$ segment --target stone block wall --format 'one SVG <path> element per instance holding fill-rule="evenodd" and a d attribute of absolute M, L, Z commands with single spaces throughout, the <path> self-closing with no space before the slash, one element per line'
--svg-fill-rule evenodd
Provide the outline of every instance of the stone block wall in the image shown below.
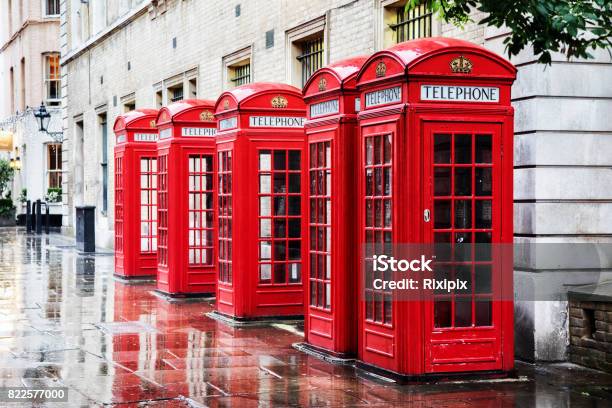
<path fill-rule="evenodd" d="M 600 370 L 612 372 L 612 303 L 604 302 L 589 302 L 574 300 L 570 299 L 569 306 L 570 356 L 570 360 L 574 363 Z"/>

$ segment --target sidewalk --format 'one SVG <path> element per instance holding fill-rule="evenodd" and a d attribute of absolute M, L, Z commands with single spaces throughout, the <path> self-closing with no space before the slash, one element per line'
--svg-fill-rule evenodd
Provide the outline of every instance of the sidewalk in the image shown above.
<path fill-rule="evenodd" d="M 26 235 L 24 229 L 2 228 L 0 232 L 0 386 L 67 386 L 70 403 L 48 403 L 49 407 L 130 406 L 171 407 L 203 406 L 220 407 L 354 406 L 381 407 L 587 407 L 610 406 L 612 398 L 612 376 L 570 364 L 530 365 L 517 362 L 518 374 L 524 380 L 511 382 L 479 382 L 401 386 L 391 383 L 358 376 L 352 367 L 334 366 L 296 351 L 291 345 L 303 339 L 294 332 L 272 327 L 232 328 L 204 316 L 214 308 L 209 302 L 169 303 L 151 294 L 152 285 L 125 285 L 112 279 L 113 259 L 108 252 L 86 256 L 77 254 L 72 240 L 58 235 L 42 236 Z M 5 404 L 10 408 L 20 404 Z"/>

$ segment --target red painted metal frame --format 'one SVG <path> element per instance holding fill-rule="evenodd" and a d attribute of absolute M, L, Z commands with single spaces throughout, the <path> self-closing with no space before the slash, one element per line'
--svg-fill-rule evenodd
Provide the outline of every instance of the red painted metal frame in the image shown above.
<path fill-rule="evenodd" d="M 365 172 L 365 142 L 371 137 L 391 135 L 392 143 L 392 243 L 432 244 L 435 215 L 431 222 L 424 222 L 424 210 L 433 209 L 433 135 L 436 131 L 492 134 L 494 150 L 493 210 L 494 226 L 493 243 L 511 244 L 513 239 L 513 110 L 510 104 L 510 88 L 516 76 L 516 69 L 510 63 L 482 47 L 461 40 L 442 38 L 431 38 L 402 43 L 372 55 L 357 75 L 357 85 L 361 95 L 359 163 L 359 241 L 365 244 Z M 494 371 L 503 373 L 513 369 L 513 305 L 511 297 L 493 301 L 493 325 L 485 327 L 472 326 L 451 330 L 434 326 L 434 305 L 429 296 L 421 301 L 403 301 L 393 300 L 388 321 L 377 323 L 366 318 L 366 303 L 361 294 L 365 289 L 360 286 L 359 327 L 359 364 L 402 376 L 413 377 L 460 372 Z M 451 102 L 421 100 L 420 88 L 421 84 L 434 84 L 500 87 L 499 102 Z M 401 101 L 365 107 L 365 93 L 396 86 L 401 87 Z M 497 293 L 512 293 L 512 263 L 503 262 L 504 268 L 495 268 L 493 280 Z M 461 55 L 473 63 L 470 72 L 452 72 L 450 62 Z"/>
<path fill-rule="evenodd" d="M 356 105 L 359 101 L 355 78 L 367 57 L 356 57 L 331 64 L 315 72 L 304 87 L 304 99 L 308 108 L 308 120 L 305 125 L 308 145 L 308 161 L 310 177 L 309 196 L 310 225 L 307 240 L 310 253 L 307 265 L 306 275 L 305 339 L 306 343 L 337 357 L 350 357 L 355 355 L 357 350 L 357 300 L 354 295 L 357 289 L 356 273 L 358 265 L 357 252 L 358 242 L 355 220 L 357 216 L 357 188 L 354 177 L 354 170 L 358 165 L 358 133 Z M 327 199 L 331 206 L 331 219 L 327 219 L 327 208 L 323 210 L 324 220 L 318 219 L 320 204 Z M 319 154 L 322 145 L 331 150 L 329 158 Z M 331 174 L 331 185 L 327 185 L 322 176 L 326 170 Z M 331 244 L 324 238 L 321 246 L 320 236 L 331 236 Z M 316 108 L 324 105 L 333 106 L 322 112 Z M 324 192 L 316 186 L 323 183 Z M 323 156 L 324 164 L 316 156 Z"/>
<path fill-rule="evenodd" d="M 156 273 L 156 251 L 152 250 L 144 252 L 141 249 L 141 159 L 155 160 L 157 154 L 156 150 L 157 130 L 155 122 L 158 111 L 153 109 L 139 109 L 118 116 L 114 124 L 114 132 L 116 136 L 116 144 L 114 149 L 115 169 L 115 276 L 127 279 L 154 277 Z M 154 235 L 154 231 L 152 219 L 148 226 L 152 228 L 149 234 L 148 244 L 152 249 L 156 248 Z M 147 179 L 154 183 L 155 173 L 149 170 Z M 154 195 L 154 188 L 150 187 L 148 197 Z M 150 206 L 152 212 L 154 207 Z"/>
<path fill-rule="evenodd" d="M 157 121 L 160 136 L 157 146 L 159 166 L 159 251 L 157 267 L 157 290 L 172 296 L 215 294 L 216 290 L 216 250 L 217 238 L 215 170 L 216 142 L 215 144 L 216 122 L 213 115 L 214 101 L 193 99 L 180 101 L 160 109 Z"/>
<path fill-rule="evenodd" d="M 219 188 L 220 193 L 219 270 L 216 311 L 232 318 L 245 320 L 269 317 L 302 316 L 304 303 L 303 282 L 306 278 L 302 267 L 300 279 L 296 283 L 289 282 L 298 267 L 296 261 L 290 262 L 287 254 L 292 245 L 299 245 L 299 264 L 304 265 L 307 254 L 304 237 L 307 225 L 306 209 L 307 205 L 306 195 L 294 191 L 301 186 L 301 192 L 307 187 L 306 173 L 302 170 L 306 165 L 305 138 L 303 126 L 305 107 L 300 90 L 289 85 L 270 83 L 254 83 L 235 88 L 222 94 L 217 101 L 215 108 L 219 129 L 217 140 L 218 159 L 220 163 Z M 288 230 L 299 218 L 300 238 L 276 239 L 276 228 L 271 230 L 272 238 L 265 239 L 260 237 L 260 197 L 264 196 L 272 202 L 278 197 L 290 208 L 289 199 L 297 200 L 301 208 L 301 217 L 288 215 L 273 219 L 279 221 L 285 218 L 285 237 L 289 234 Z M 285 173 L 260 170 L 259 157 L 269 152 L 299 151 L 301 169 Z M 274 117 L 298 117 L 301 127 L 290 127 L 250 126 L 250 118 L 259 116 Z M 289 193 L 281 193 L 277 196 L 261 194 L 259 177 L 267 178 L 268 174 L 281 176 Z M 264 248 L 267 241 L 272 242 L 268 249 L 276 254 L 278 241 L 285 249 L 284 261 L 263 266 L 269 262 L 260 262 L 260 256 L 265 259 Z M 284 263 L 284 283 L 274 283 L 278 276 L 271 270 Z M 263 268 L 269 268 L 270 280 L 260 281 L 260 263 L 263 277 L 267 275 Z M 297 175 L 300 186 L 289 183 L 289 178 L 295 179 Z M 274 211 L 274 207 L 266 206 L 265 211 Z M 288 158 L 284 166 L 289 166 Z"/>

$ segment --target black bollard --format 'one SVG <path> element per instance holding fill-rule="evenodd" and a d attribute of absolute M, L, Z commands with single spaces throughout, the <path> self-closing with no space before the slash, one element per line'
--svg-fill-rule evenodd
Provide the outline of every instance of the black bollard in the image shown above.
<path fill-rule="evenodd" d="M 45 234 L 49 235 L 49 227 L 50 219 L 49 221 L 50 216 L 49 211 L 49 206 L 46 202 L 45 204 L 46 209 L 45 218 Z"/>
<path fill-rule="evenodd" d="M 32 230 L 32 214 L 31 201 L 27 199 L 26 206 L 26 221 L 25 219 L 26 225 L 26 230 L 29 234 Z"/>
<path fill-rule="evenodd" d="M 37 200 L 36 201 L 36 215 L 37 213 L 36 220 L 36 233 L 41 235 L 42 231 L 42 217 L 41 200 L 39 199 Z"/>

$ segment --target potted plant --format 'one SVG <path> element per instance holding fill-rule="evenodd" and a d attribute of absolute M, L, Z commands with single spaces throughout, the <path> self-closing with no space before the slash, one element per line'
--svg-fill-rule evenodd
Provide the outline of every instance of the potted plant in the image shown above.
<path fill-rule="evenodd" d="M 16 224 L 15 217 L 16 208 L 13 204 L 11 193 L 9 186 L 13 179 L 14 173 L 14 169 L 10 167 L 9 161 L 4 159 L 0 159 L 0 226 L 13 226 Z"/>
<path fill-rule="evenodd" d="M 47 193 L 44 198 L 47 203 L 56 203 L 61 202 L 62 196 L 62 189 L 60 188 L 48 188 Z"/>

